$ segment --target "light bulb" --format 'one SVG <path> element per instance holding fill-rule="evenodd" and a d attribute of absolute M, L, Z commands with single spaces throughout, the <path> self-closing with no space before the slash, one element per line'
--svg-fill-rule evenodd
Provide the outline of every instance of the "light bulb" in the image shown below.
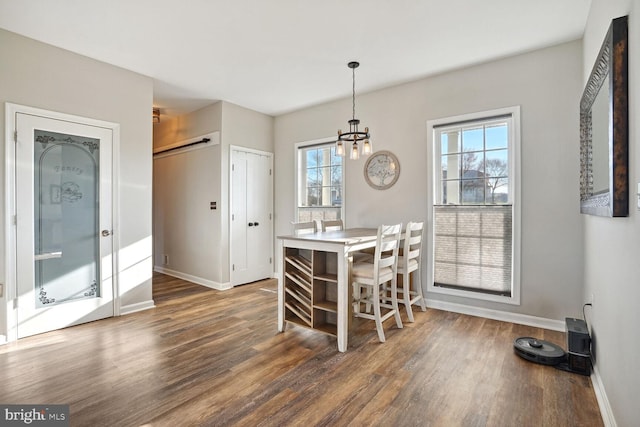
<path fill-rule="evenodd" d="M 336 143 L 336 155 L 343 157 L 344 157 L 345 154 L 344 145 L 342 141 L 338 140 Z"/>
<path fill-rule="evenodd" d="M 365 139 L 363 145 L 363 153 L 364 155 L 368 155 L 371 154 L 372 150 L 372 148 L 369 140 L 367 139 Z"/>
<path fill-rule="evenodd" d="M 354 142 L 351 150 L 350 159 L 355 160 L 359 159 L 359 151 L 357 142 Z"/>

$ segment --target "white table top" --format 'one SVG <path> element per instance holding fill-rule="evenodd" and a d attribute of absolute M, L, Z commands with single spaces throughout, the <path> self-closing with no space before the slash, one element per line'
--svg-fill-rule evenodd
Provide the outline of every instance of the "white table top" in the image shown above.
<path fill-rule="evenodd" d="M 286 235 L 276 237 L 282 240 L 295 240 L 315 242 L 338 243 L 353 245 L 354 244 L 375 241 L 377 237 L 377 228 L 349 228 L 351 229 L 329 231 L 323 232 L 309 233 L 298 235 Z"/>

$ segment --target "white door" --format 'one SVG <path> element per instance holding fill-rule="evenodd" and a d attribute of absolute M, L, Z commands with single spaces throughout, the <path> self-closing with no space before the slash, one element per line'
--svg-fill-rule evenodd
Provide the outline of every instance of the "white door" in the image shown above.
<path fill-rule="evenodd" d="M 15 119 L 17 135 L 15 152 L 16 244 L 17 336 L 23 337 L 103 318 L 113 316 L 112 241 L 112 164 L 113 130 L 64 120 L 17 112 Z"/>
<path fill-rule="evenodd" d="M 272 271 L 273 250 L 272 239 L 272 157 L 270 153 L 263 153 L 238 149 L 232 149 L 231 191 L 231 282 L 233 286 L 271 277 Z"/>

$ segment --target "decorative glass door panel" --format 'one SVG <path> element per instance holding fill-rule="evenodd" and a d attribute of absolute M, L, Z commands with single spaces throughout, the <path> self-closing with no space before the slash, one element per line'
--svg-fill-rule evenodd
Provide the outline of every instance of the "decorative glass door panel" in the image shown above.
<path fill-rule="evenodd" d="M 16 263 L 17 329 L 18 338 L 104 318 L 114 316 L 113 295 L 112 178 L 113 127 L 92 125 L 89 119 L 66 115 L 61 119 L 17 111 L 15 120 L 17 137 L 15 148 Z"/>
<path fill-rule="evenodd" d="M 99 208 L 99 139 L 35 130 L 34 135 L 34 203 L 35 291 L 36 307 L 62 303 L 77 299 L 92 298 L 100 296 L 99 275 L 99 226 L 97 213 Z"/>

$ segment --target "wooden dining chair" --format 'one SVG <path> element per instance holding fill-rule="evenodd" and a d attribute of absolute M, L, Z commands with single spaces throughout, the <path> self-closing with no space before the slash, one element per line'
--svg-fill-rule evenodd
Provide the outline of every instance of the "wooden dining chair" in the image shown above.
<path fill-rule="evenodd" d="M 297 236 L 305 234 L 316 233 L 318 230 L 316 220 L 305 222 L 292 222 L 293 230 L 293 234 Z"/>
<path fill-rule="evenodd" d="M 386 342 L 382 322 L 393 316 L 399 329 L 403 327 L 399 312 L 397 296 L 397 261 L 402 224 L 396 225 L 382 225 L 378 228 L 375 252 L 372 263 L 366 262 L 352 264 L 351 274 L 353 290 L 353 307 L 355 316 L 375 321 L 377 331 L 380 342 Z M 387 297 L 387 292 L 385 288 L 385 283 L 390 283 L 390 297 Z M 374 308 L 371 314 L 369 307 Z M 361 310 L 364 303 L 365 311 Z M 382 309 L 386 309 L 384 315 Z"/>
<path fill-rule="evenodd" d="M 325 219 L 321 220 L 321 231 L 323 232 L 328 231 L 339 230 L 343 230 L 343 222 L 341 219 L 329 220 L 323 220 Z"/>
<path fill-rule="evenodd" d="M 408 222 L 405 231 L 403 249 L 403 254 L 398 257 L 397 274 L 402 275 L 402 279 L 401 286 L 397 286 L 398 298 L 400 303 L 404 304 L 410 322 L 414 322 L 414 317 L 412 311 L 412 305 L 419 303 L 423 312 L 426 310 L 426 304 L 424 299 L 421 279 L 422 275 L 421 270 L 421 265 L 423 232 L 424 222 Z M 415 273 L 412 282 L 411 275 L 414 271 Z"/>

